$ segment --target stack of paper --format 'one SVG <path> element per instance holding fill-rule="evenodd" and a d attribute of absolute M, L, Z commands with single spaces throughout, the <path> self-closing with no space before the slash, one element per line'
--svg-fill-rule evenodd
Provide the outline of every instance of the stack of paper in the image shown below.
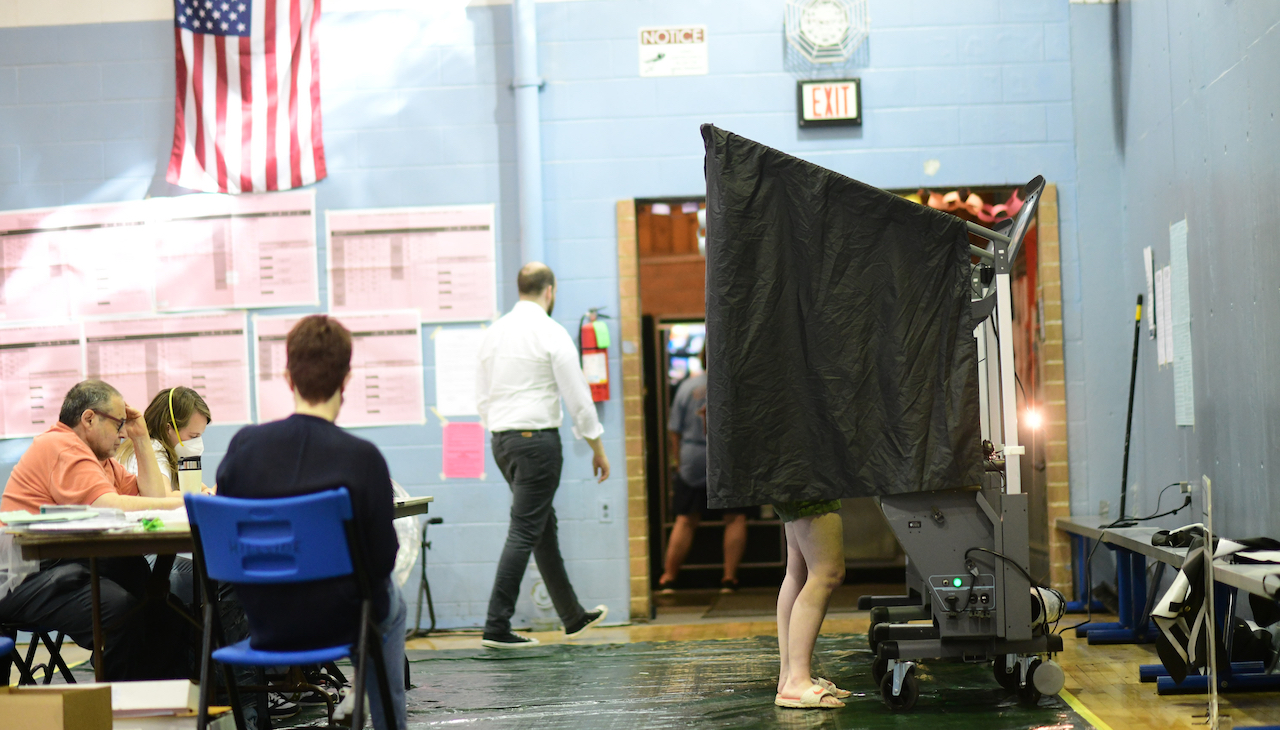
<path fill-rule="evenodd" d="M 97 532 L 132 529 L 137 527 L 137 523 L 126 518 L 125 513 L 120 509 L 96 508 L 87 511 L 95 514 L 86 518 L 55 521 L 35 521 L 24 526 L 26 531 L 34 533 L 54 533 Z M 78 515 L 82 512 L 59 512 L 49 513 L 49 516 Z"/>

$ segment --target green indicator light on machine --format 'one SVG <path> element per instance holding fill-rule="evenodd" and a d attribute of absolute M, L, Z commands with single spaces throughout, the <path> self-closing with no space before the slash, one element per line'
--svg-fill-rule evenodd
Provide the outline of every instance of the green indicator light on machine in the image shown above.
<path fill-rule="evenodd" d="M 953 578 L 953 583 L 954 587 L 958 588 L 962 586 L 963 581 L 961 577 Z"/>

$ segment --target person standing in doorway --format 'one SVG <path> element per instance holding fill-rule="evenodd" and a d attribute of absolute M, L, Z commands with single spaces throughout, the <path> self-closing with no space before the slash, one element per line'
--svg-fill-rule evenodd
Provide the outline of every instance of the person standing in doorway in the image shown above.
<path fill-rule="evenodd" d="M 663 573 L 659 579 L 660 593 L 672 593 L 677 577 L 691 547 L 695 533 L 702 519 L 724 518 L 722 593 L 733 593 L 738 587 L 737 570 L 744 554 L 747 537 L 747 519 L 745 513 L 737 510 L 709 510 L 707 503 L 707 447 L 705 414 L 707 384 L 705 342 L 700 357 L 702 372 L 685 379 L 678 387 L 668 422 L 669 452 L 673 458 L 675 471 L 671 504 L 676 519 L 667 546 Z"/>
<path fill-rule="evenodd" d="M 607 479 L 611 471 L 601 440 L 603 433 L 573 341 L 566 329 L 549 317 L 555 305 L 556 285 L 554 273 L 544 263 L 530 262 L 520 270 L 517 280 L 520 301 L 488 330 L 480 348 L 476 385 L 478 414 L 491 434 L 493 456 L 512 492 L 509 531 L 498 565 L 481 644 L 498 650 L 538 645 L 536 638 L 514 634 L 510 628 L 519 589 L 531 552 L 569 639 L 604 621 L 608 608 L 603 604 L 588 612 L 581 606 L 567 575 L 559 547 L 553 499 L 559 486 L 563 459 L 559 429 L 562 420 L 561 397 L 569 410 L 574 436 L 585 439 L 593 450 L 592 469 L 599 483 Z"/>

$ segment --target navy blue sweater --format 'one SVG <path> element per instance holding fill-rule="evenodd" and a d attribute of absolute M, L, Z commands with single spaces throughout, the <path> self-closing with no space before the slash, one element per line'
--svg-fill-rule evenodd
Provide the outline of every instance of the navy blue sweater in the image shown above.
<path fill-rule="evenodd" d="M 398 543 L 392 524 L 394 514 L 393 495 L 388 467 L 377 447 L 321 418 L 296 413 L 286 419 L 241 429 L 232 439 L 216 473 L 218 494 L 242 498 L 270 498 L 301 495 L 346 486 L 351 496 L 354 516 L 361 532 L 366 567 L 373 589 L 375 618 L 381 620 L 388 614 L 388 598 L 384 586 L 394 566 Z M 254 624 L 253 647 L 266 650 L 288 650 L 311 644 L 322 638 L 332 644 L 355 642 L 354 628 L 359 616 L 359 595 L 353 576 L 286 586 L 238 585 L 236 591 L 247 613 L 279 617 L 266 625 Z"/>

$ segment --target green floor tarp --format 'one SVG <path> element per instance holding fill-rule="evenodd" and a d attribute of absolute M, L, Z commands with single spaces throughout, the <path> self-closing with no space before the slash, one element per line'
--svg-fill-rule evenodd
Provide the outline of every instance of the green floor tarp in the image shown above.
<path fill-rule="evenodd" d="M 1057 697 L 1044 697 L 1036 707 L 1019 706 L 1016 697 L 996 685 L 989 664 L 924 663 L 918 668 L 920 699 L 911 713 L 893 713 L 883 704 L 871 680 L 871 657 L 863 635 L 822 636 L 815 651 L 815 671 L 854 693 L 840 710 L 787 710 L 773 706 L 777 673 L 777 644 L 775 638 L 601 645 L 552 645 L 512 651 L 466 650 L 409 652 L 414 688 L 408 694 L 409 728 L 628 728 L 879 728 L 1017 730 L 1030 729 L 1077 730 L 1091 727 Z"/>

